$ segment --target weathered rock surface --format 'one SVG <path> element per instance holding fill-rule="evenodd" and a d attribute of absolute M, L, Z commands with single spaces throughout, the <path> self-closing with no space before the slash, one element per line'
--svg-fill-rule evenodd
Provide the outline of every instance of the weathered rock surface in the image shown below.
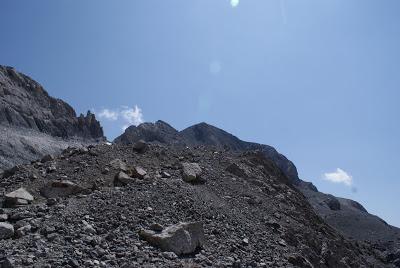
<path fill-rule="evenodd" d="M 135 179 L 129 176 L 129 175 L 122 171 L 121 171 L 117 173 L 115 177 L 115 183 L 116 185 L 120 184 L 125 185 L 136 182 L 135 181 Z"/>
<path fill-rule="evenodd" d="M 103 140 L 103 132 L 101 126 L 92 113 L 88 112 L 86 116 L 83 115 L 77 116 L 73 108 L 61 100 L 50 97 L 40 84 L 23 74 L 10 67 L 0 66 L 0 167 L 7 168 L 11 167 L 16 164 L 24 163 L 41 157 L 47 154 L 59 153 L 69 145 L 76 145 L 80 143 L 91 143 Z"/>
<path fill-rule="evenodd" d="M 13 225 L 10 224 L 5 222 L 0 222 L 0 240 L 3 239 L 7 239 L 13 237 L 14 233 L 14 229 Z"/>
<path fill-rule="evenodd" d="M 16 190 L 5 195 L 5 205 L 11 207 L 21 205 L 26 205 L 30 203 L 34 200 L 34 198 L 27 190 L 23 188 L 20 188 Z"/>
<path fill-rule="evenodd" d="M 173 252 L 178 255 L 194 253 L 196 250 L 201 248 L 205 241 L 203 226 L 201 222 L 195 222 L 191 223 L 181 223 L 167 227 L 159 233 L 157 231 L 149 230 L 141 230 L 139 234 L 141 238 L 147 241 L 151 244 L 156 246 L 160 248 L 164 251 Z"/>
<path fill-rule="evenodd" d="M 47 184 L 40 189 L 40 192 L 44 197 L 49 198 L 68 197 L 66 196 L 74 195 L 82 193 L 86 191 L 86 189 L 78 185 L 77 184 L 67 180 L 62 180 L 60 181 L 55 181 L 47 183 Z"/>
<path fill-rule="evenodd" d="M 182 163 L 182 170 L 183 178 L 186 182 L 190 182 L 194 183 L 199 182 L 203 182 L 204 179 L 201 177 L 202 171 L 202 170 L 198 163 L 190 163 L 184 162 L 186 163 Z"/>

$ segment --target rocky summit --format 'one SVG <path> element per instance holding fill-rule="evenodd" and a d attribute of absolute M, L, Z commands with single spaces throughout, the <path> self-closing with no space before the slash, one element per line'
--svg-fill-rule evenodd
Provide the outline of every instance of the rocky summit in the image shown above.
<path fill-rule="evenodd" d="M 77 116 L 73 108 L 62 100 L 51 97 L 39 83 L 10 67 L 0 66 L 0 168 L 7 168 L 36 159 L 50 153 L 58 153 L 70 145 L 88 144 L 104 140 L 102 127 L 93 114 L 88 112 L 86 116 L 83 115 Z"/>
<path fill-rule="evenodd" d="M 146 145 L 146 150 L 138 152 L 132 144 L 99 145 L 66 150 L 60 155 L 46 161 L 37 161 L 19 166 L 0 180 L 4 196 L 1 201 L 5 203 L 8 198 L 18 198 L 30 201 L 3 207 L 0 212 L 2 219 L 0 223 L 0 267 L 336 267 L 394 267 L 370 244 L 346 239 L 317 215 L 302 193 L 292 183 L 275 163 L 261 152 L 254 151 L 240 152 L 220 149 L 201 145 L 181 147 L 165 144 L 150 143 Z M 119 184 L 120 177 L 128 183 Z M 195 182 L 201 178 L 201 183 Z"/>

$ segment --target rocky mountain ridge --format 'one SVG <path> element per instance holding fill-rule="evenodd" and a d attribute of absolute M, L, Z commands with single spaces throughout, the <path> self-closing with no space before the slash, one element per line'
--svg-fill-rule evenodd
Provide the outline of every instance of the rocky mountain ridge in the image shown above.
<path fill-rule="evenodd" d="M 140 140 L 143 140 L 149 142 L 156 142 L 166 144 L 172 144 L 178 146 L 182 146 L 191 145 L 189 146 L 204 145 L 211 146 L 222 149 L 226 149 L 238 151 L 249 151 L 256 150 L 261 152 L 274 161 L 294 184 L 296 184 L 300 182 L 298 177 L 297 170 L 294 164 L 283 155 L 277 152 L 273 147 L 266 145 L 242 141 L 233 135 L 222 130 L 216 127 L 203 122 L 204 123 L 197 124 L 180 131 L 178 131 L 167 123 L 159 119 L 156 123 L 144 123 L 137 126 L 131 126 L 126 129 L 124 133 L 115 139 L 114 142 L 120 144 L 132 144 Z"/>
<path fill-rule="evenodd" d="M 76 145 L 79 143 L 90 143 L 104 140 L 103 130 L 96 118 L 90 111 L 85 115 L 77 116 L 73 108 L 62 100 L 51 97 L 40 84 L 27 76 L 18 72 L 13 67 L 0 66 L 0 132 L 1 136 L 0 151 L 0 168 L 7 168 L 17 164 L 36 159 L 47 153 L 54 152 L 52 153 L 60 152 L 67 144 Z M 49 144 L 42 142 L 48 138 Z"/>

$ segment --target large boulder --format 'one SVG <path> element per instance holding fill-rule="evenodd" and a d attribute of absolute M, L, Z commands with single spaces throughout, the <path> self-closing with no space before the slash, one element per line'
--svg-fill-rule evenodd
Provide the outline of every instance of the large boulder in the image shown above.
<path fill-rule="evenodd" d="M 87 189 L 84 188 L 70 181 L 66 180 L 62 180 L 60 181 L 56 181 L 50 182 L 40 189 L 40 192 L 44 197 L 49 198 L 68 197 L 66 196 L 74 195 L 87 192 Z"/>
<path fill-rule="evenodd" d="M 7 239 L 13 237 L 14 233 L 14 229 L 13 225 L 4 222 L 0 222 L 0 239 Z"/>
<path fill-rule="evenodd" d="M 202 172 L 202 170 L 198 163 L 190 163 L 184 162 L 186 163 L 182 163 L 182 171 L 183 179 L 184 181 L 193 183 L 204 182 L 204 181 L 201 176 Z"/>
<path fill-rule="evenodd" d="M 194 253 L 197 249 L 201 248 L 204 243 L 205 238 L 203 226 L 201 222 L 193 222 L 191 223 L 181 223 L 167 227 L 163 231 L 159 232 L 151 230 L 141 230 L 139 233 L 140 237 L 145 240 L 151 244 L 160 248 L 161 250 L 169 252 L 173 252 L 178 255 Z"/>
<path fill-rule="evenodd" d="M 26 205 L 30 203 L 34 200 L 34 198 L 27 190 L 23 188 L 20 188 L 16 190 L 5 195 L 5 205 L 8 207 L 12 207 L 22 205 Z"/>

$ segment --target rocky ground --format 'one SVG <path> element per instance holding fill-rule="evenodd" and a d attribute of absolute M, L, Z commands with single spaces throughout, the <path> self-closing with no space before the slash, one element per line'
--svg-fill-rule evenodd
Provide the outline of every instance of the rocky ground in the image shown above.
<path fill-rule="evenodd" d="M 203 146 L 185 147 L 150 144 L 144 150 L 142 144 L 128 145 L 100 145 L 83 149 L 68 149 L 60 156 L 55 158 L 48 156 L 42 160 L 8 170 L 1 176 L 0 185 L 3 206 L 0 210 L 0 267 L 238 267 L 392 267 L 384 254 L 368 244 L 347 240 L 317 216 L 303 195 L 289 183 L 287 178 L 273 162 L 258 152 L 237 153 Z"/>

